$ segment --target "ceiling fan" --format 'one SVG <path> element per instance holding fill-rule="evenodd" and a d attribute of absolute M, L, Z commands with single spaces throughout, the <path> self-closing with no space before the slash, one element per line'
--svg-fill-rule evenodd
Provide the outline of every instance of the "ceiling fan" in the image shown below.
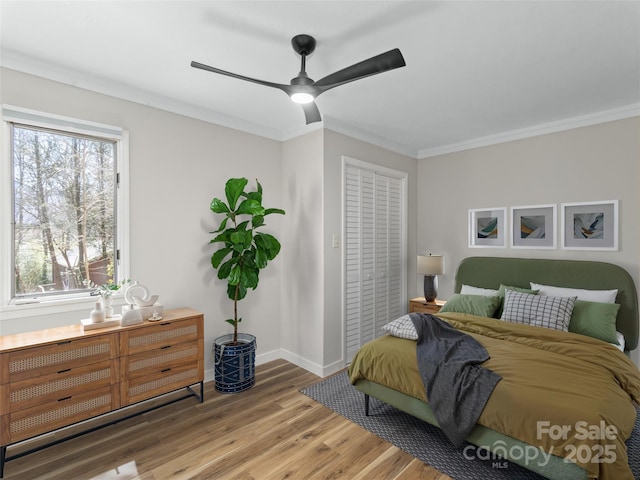
<path fill-rule="evenodd" d="M 192 67 L 279 89 L 289 95 L 294 102 L 301 104 L 305 114 L 306 124 L 321 121 L 321 116 L 314 99 L 326 91 L 338 86 L 373 75 L 405 66 L 404 58 L 398 48 L 383 53 L 345 68 L 314 82 L 306 73 L 306 57 L 314 51 L 317 42 L 311 35 L 301 34 L 293 37 L 291 41 L 293 48 L 301 57 L 301 69 L 297 77 L 293 78 L 289 84 L 280 84 L 256 79 L 233 73 L 193 61 L 191 63 Z"/>

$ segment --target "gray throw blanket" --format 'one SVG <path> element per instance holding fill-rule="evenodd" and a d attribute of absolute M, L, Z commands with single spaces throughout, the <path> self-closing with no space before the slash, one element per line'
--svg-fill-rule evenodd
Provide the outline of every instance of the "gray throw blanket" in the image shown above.
<path fill-rule="evenodd" d="M 428 402 L 442 430 L 454 445 L 460 446 L 472 430 L 494 388 L 501 379 L 500 375 L 479 365 L 490 358 L 485 348 L 471 336 L 457 330 L 439 318 L 429 314 L 411 313 L 410 317 L 414 324 L 418 333 L 417 354 L 418 368 L 427 392 Z"/>

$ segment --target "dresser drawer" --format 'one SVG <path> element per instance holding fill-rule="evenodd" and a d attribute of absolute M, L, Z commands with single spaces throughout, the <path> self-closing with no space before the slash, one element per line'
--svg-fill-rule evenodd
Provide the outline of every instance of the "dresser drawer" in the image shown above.
<path fill-rule="evenodd" d="M 121 359 L 121 375 L 122 379 L 132 379 L 144 376 L 157 374 L 169 368 L 180 367 L 178 366 L 197 363 L 200 355 L 200 348 L 197 341 L 165 346 L 128 356 Z"/>
<path fill-rule="evenodd" d="M 57 372 L 68 369 L 117 358 L 118 354 L 118 348 L 117 335 L 101 335 L 89 338 L 70 340 L 12 352 L 7 355 L 8 359 L 7 366 L 9 383 Z"/>
<path fill-rule="evenodd" d="M 160 347 L 197 340 L 199 336 L 199 325 L 203 320 L 200 318 L 192 318 L 173 322 L 162 322 L 152 326 L 147 326 L 124 331 L 120 335 L 120 356 L 126 356 L 137 353 L 156 349 Z"/>
<path fill-rule="evenodd" d="M 8 385 L 9 411 L 13 412 L 55 401 L 85 392 L 118 383 L 118 361 L 114 359 L 79 367 L 65 369 L 55 373 L 15 382 Z"/>
<path fill-rule="evenodd" d="M 409 313 L 416 313 L 435 314 L 439 312 L 441 308 L 447 302 L 442 300 L 436 300 L 433 302 L 426 302 L 424 297 L 418 297 L 410 300 L 409 309 Z"/>
<path fill-rule="evenodd" d="M 96 416 L 110 411 L 119 407 L 119 394 L 117 385 L 113 385 L 71 396 L 15 412 L 10 413 L 7 417 L 8 442 L 16 442 Z"/>
<path fill-rule="evenodd" d="M 202 373 L 203 367 L 202 363 L 197 361 L 190 364 L 185 364 L 175 367 L 168 367 L 156 373 L 123 381 L 121 384 L 121 397 L 122 405 L 129 405 L 159 395 L 191 385 L 198 383 L 203 380 Z"/>

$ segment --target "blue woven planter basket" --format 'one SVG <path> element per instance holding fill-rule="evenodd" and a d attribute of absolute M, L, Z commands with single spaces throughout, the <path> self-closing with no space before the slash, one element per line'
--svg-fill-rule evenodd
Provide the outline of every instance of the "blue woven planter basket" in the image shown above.
<path fill-rule="evenodd" d="M 248 389 L 255 384 L 255 361 L 256 339 L 254 335 L 238 333 L 238 345 L 230 345 L 233 341 L 233 335 L 231 334 L 219 337 L 214 340 L 215 384 L 215 389 L 220 392 L 225 393 L 237 393 Z"/>

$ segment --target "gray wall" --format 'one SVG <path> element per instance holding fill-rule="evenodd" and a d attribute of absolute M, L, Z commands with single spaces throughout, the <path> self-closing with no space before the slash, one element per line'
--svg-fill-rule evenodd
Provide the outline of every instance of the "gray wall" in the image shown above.
<path fill-rule="evenodd" d="M 323 227 L 322 216 L 324 195 L 322 176 L 323 154 L 323 130 L 317 130 L 309 134 L 285 142 L 283 146 L 283 196 L 288 218 L 283 234 L 283 250 L 287 252 L 283 257 L 283 271 L 281 301 L 283 313 L 282 324 L 282 343 L 283 357 L 317 374 L 322 373 L 324 364 L 323 347 L 325 340 L 323 336 L 324 311 L 322 302 L 324 285 L 323 256 Z"/>

